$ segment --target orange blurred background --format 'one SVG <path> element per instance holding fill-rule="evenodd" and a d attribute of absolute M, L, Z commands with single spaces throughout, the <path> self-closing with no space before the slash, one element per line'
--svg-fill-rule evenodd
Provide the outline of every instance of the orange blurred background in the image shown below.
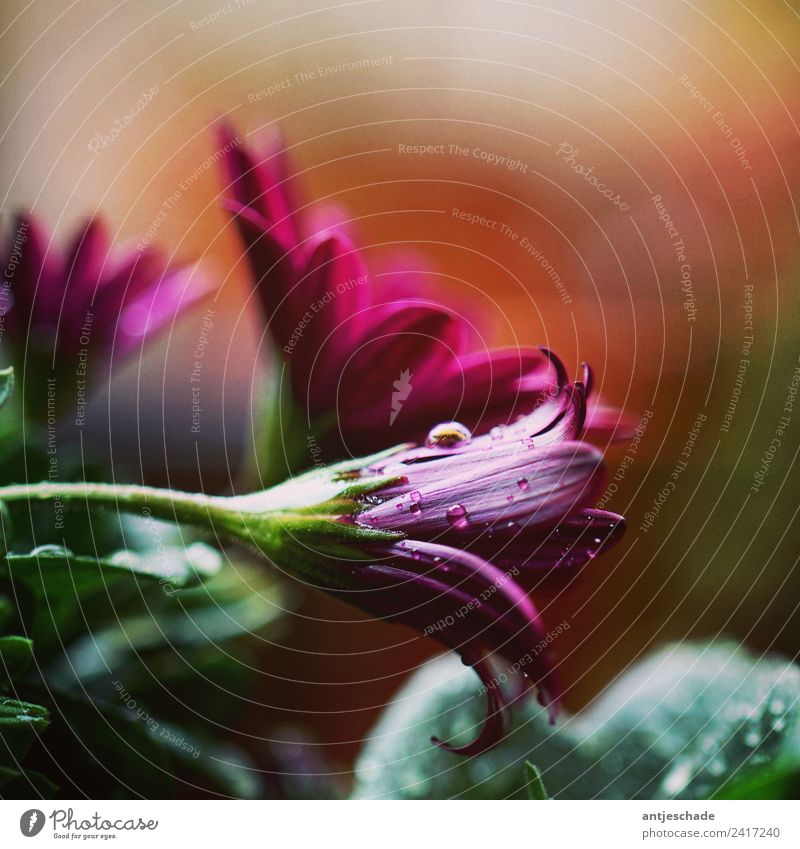
<path fill-rule="evenodd" d="M 191 313 L 141 361 L 124 367 L 110 430 L 120 467 L 143 464 L 152 482 L 223 486 L 250 460 L 248 397 L 265 368 L 264 339 L 235 234 L 218 204 L 222 183 L 214 163 L 213 123 L 226 114 L 249 144 L 282 132 L 291 157 L 294 190 L 312 227 L 334 215 L 344 220 L 374 273 L 391 288 L 395 271 L 419 271 L 433 296 L 473 318 L 488 344 L 544 344 L 561 354 L 573 372 L 584 359 L 593 364 L 602 397 L 639 415 L 654 412 L 636 458 L 606 506 L 629 516 L 630 529 L 621 549 L 597 562 L 568 594 L 540 601 L 546 621 L 576 616 L 559 650 L 571 708 L 582 705 L 648 645 L 670 637 L 727 632 L 760 648 L 799 653 L 795 461 L 800 429 L 795 420 L 760 492 L 748 489 L 775 429 L 800 351 L 796 341 L 800 87 L 798 12 L 779 0 L 683 4 L 598 2 L 351 2 L 345 3 L 196 0 L 190 3 L 16 2 L 4 3 L 3 213 L 32 206 L 64 236 L 91 212 L 102 211 L 120 243 L 148 232 L 177 259 L 201 260 L 222 286 L 208 355 L 204 428 L 197 447 L 189 434 L 191 349 L 200 329 L 200 314 Z M 307 595 L 285 645 L 264 651 L 260 699 L 270 708 L 249 708 L 241 723 L 250 731 L 287 721 L 311 728 L 336 763 L 347 764 L 382 704 L 434 644 L 403 629 L 370 622 L 326 597 Z M 651 529 L 640 526 L 674 467 L 699 414 L 706 416 L 686 471 Z M 730 429 L 722 428 L 739 369 L 747 286 L 752 286 L 754 352 Z M 158 90 L 111 144 L 94 146 L 155 86 Z M 623 443 L 607 452 L 612 477 L 627 449 Z M 591 168 L 610 198 L 575 169 Z M 437 147 L 425 155 L 404 151 L 415 145 Z M 486 219 L 485 225 L 460 220 L 460 212 Z M 98 438 L 105 438 L 109 423 L 99 415 Z"/>

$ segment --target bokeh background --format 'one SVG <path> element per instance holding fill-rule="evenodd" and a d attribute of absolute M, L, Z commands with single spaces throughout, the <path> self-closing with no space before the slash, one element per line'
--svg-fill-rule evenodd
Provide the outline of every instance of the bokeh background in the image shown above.
<path fill-rule="evenodd" d="M 6 0 L 2 9 L 2 207 L 6 226 L 11 212 L 32 207 L 63 237 L 95 211 L 104 214 L 117 242 L 137 242 L 147 233 L 178 260 L 202 261 L 219 286 L 203 379 L 203 427 L 193 435 L 189 380 L 202 311 L 191 312 L 142 357 L 125 363 L 94 402 L 88 422 L 93 438 L 112 447 L 117 476 L 224 492 L 252 466 L 250 398 L 269 366 L 269 350 L 235 234 L 218 202 L 223 183 L 214 162 L 213 123 L 227 115 L 247 143 L 282 134 L 290 156 L 292 184 L 310 223 L 344 220 L 374 273 L 390 288 L 397 270 L 422 274 L 431 295 L 474 319 L 487 344 L 544 344 L 559 352 L 574 372 L 583 359 L 594 365 L 601 396 L 648 422 L 631 462 L 628 443 L 608 448 L 608 466 L 614 484 L 604 505 L 629 517 L 628 537 L 565 594 L 539 601 L 546 621 L 573 623 L 557 646 L 570 709 L 582 707 L 635 658 L 666 639 L 726 634 L 760 651 L 800 652 L 800 528 L 797 521 L 800 403 L 786 405 L 800 355 L 797 281 L 800 157 L 800 14 L 795 3 L 772 0 L 675 2 L 464 0 L 359 0 L 352 2 L 233 0 L 74 2 Z M 224 733 L 259 757 L 273 742 L 299 735 L 315 743 L 311 754 L 346 783 L 352 758 L 383 705 L 435 644 L 402 628 L 376 623 L 323 596 L 296 587 L 298 602 L 279 638 L 261 642 L 257 683 Z M 111 143 L 94 146 L 155 86 L 156 92 Z M 645 519 L 682 458 L 687 465 L 649 528 Z M 760 487 L 753 482 L 784 416 L 789 416 Z M 609 199 L 570 165 L 587 167 L 617 200 Z M 454 209 L 499 222 L 494 229 L 458 219 Z M 444 146 L 423 156 L 404 151 L 413 145 Z M 512 167 L 489 162 L 480 152 L 510 159 Z M 700 417 L 691 453 L 681 456 Z M 749 366 L 739 367 L 747 342 Z"/>

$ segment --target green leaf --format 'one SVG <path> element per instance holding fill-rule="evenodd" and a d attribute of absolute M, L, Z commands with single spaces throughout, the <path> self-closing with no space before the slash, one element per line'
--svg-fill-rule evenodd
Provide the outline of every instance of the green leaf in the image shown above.
<path fill-rule="evenodd" d="M 221 556 L 200 542 L 187 547 L 165 546 L 145 552 L 118 552 L 101 558 L 76 555 L 60 546 L 42 546 L 27 554 L 11 553 L 0 559 L 0 579 L 5 574 L 11 581 L 12 589 L 8 594 L 17 599 L 18 610 L 28 634 L 35 640 L 40 657 L 45 657 L 78 631 L 85 631 L 104 619 L 118 619 L 123 600 L 131 595 L 142 607 L 148 594 L 153 597 L 171 597 L 174 592 L 197 583 L 220 567 Z"/>
<path fill-rule="evenodd" d="M 16 768 L 26 753 L 31 744 L 49 725 L 49 712 L 40 705 L 0 696 L 0 766 Z"/>
<path fill-rule="evenodd" d="M 14 370 L 11 366 L 4 369 L 0 369 L 0 407 L 2 407 L 8 400 L 13 390 L 14 384 Z"/>
<path fill-rule="evenodd" d="M 527 787 L 528 797 L 532 800 L 546 800 L 549 798 L 546 791 L 541 774 L 538 768 L 527 759 L 524 763 L 527 780 Z"/>
<path fill-rule="evenodd" d="M 2 799 L 27 799 L 38 798 L 47 799 L 54 798 L 58 792 L 58 786 L 45 776 L 35 770 L 21 770 L 4 767 L 0 767 L 0 787 Z"/>
<path fill-rule="evenodd" d="M 192 676 L 195 688 L 201 685 L 193 662 L 188 662 L 187 652 L 197 652 L 196 661 L 202 665 L 216 662 L 239 664 L 222 644 L 241 637 L 251 637 L 268 627 L 278 625 L 285 612 L 294 605 L 291 590 L 259 563 L 237 562 L 229 565 L 200 586 L 183 589 L 179 594 L 160 594 L 148 600 L 145 613 L 140 604 L 123 616 L 114 616 L 68 644 L 67 651 L 48 666 L 48 678 L 54 685 L 70 689 L 80 680 L 80 686 L 86 687 L 96 680 L 107 680 L 110 670 L 140 688 L 153 674 L 147 670 L 155 664 L 163 671 L 172 668 L 184 676 Z M 134 675 L 143 677 L 141 685 L 133 680 Z M 214 698 L 224 698 L 226 694 L 220 692 Z"/>
<path fill-rule="evenodd" d="M 95 798 L 129 798 L 136 795 L 148 798 L 172 798 L 181 793 L 252 798 L 258 795 L 261 787 L 257 772 L 241 753 L 233 747 L 223 750 L 175 725 L 164 721 L 139 700 L 138 695 L 120 687 L 116 703 L 90 700 L 60 691 L 52 691 L 54 722 L 47 738 L 47 750 L 57 763 L 66 765 L 80 763 L 82 768 L 68 772 L 72 792 L 79 791 Z"/>
<path fill-rule="evenodd" d="M 165 546 L 140 553 L 125 550 L 101 557 L 76 555 L 64 547 L 52 545 L 42 546 L 26 554 L 8 552 L 5 556 L 8 571 L 12 578 L 25 581 L 35 588 L 54 595 L 65 592 L 79 595 L 85 592 L 101 588 L 123 579 L 142 579 L 159 581 L 177 588 L 195 583 L 219 568 L 220 560 L 219 555 L 203 543 L 195 543 L 187 547 Z"/>
<path fill-rule="evenodd" d="M 700 799 L 722 794 L 749 770 L 774 765 L 787 772 L 800 769 L 800 667 L 778 658 L 756 657 L 732 643 L 700 644 L 668 645 L 626 671 L 591 706 L 573 717 L 564 714 L 555 728 L 548 725 L 545 713 L 532 699 L 512 712 L 512 726 L 504 742 L 478 758 L 460 758 L 428 743 L 431 734 L 459 744 L 475 736 L 486 713 L 476 676 L 451 655 L 428 662 L 406 685 L 380 719 L 357 760 L 355 793 L 356 798 L 524 798 L 527 785 L 523 765 L 527 759 L 537 766 L 552 798 L 665 798 Z"/>
<path fill-rule="evenodd" d="M 27 669 L 33 661 L 33 641 L 19 636 L 0 637 L 0 687 L 6 686 Z"/>

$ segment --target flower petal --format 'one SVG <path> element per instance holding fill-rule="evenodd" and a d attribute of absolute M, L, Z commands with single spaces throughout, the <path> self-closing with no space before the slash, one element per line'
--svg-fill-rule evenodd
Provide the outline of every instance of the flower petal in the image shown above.
<path fill-rule="evenodd" d="M 594 501 L 602 484 L 602 457 L 599 451 L 586 443 L 566 442 L 529 450 L 523 445 L 502 445 L 478 459 L 472 454 L 456 454 L 417 463 L 389 464 L 382 473 L 404 477 L 400 482 L 387 488 L 382 494 L 386 500 L 363 511 L 358 518 L 359 522 L 373 526 L 403 531 L 415 537 L 432 538 L 439 534 L 461 529 L 470 533 L 502 523 L 514 522 L 520 527 L 547 527 L 588 506 Z"/>

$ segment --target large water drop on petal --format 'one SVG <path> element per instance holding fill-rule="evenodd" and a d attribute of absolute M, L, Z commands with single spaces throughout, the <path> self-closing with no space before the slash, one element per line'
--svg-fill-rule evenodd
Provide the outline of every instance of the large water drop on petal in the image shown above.
<path fill-rule="evenodd" d="M 426 439 L 426 446 L 430 448 L 440 447 L 445 448 L 462 447 L 467 445 L 471 441 L 472 435 L 471 431 L 461 423 L 453 421 L 438 424 L 431 429 Z"/>
<path fill-rule="evenodd" d="M 460 504 L 455 504 L 448 508 L 446 515 L 447 520 L 451 527 L 458 529 L 463 529 L 467 527 L 469 523 L 466 508 Z"/>

